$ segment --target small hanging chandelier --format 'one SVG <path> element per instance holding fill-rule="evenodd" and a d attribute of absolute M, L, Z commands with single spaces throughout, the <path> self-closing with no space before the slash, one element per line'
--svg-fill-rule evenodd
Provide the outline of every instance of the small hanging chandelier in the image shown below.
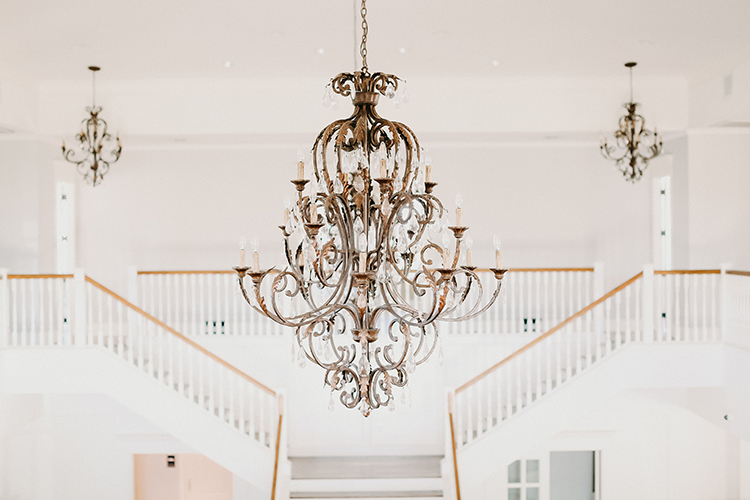
<path fill-rule="evenodd" d="M 624 64 L 630 71 L 630 102 L 623 104 L 628 113 L 619 119 L 619 128 L 614 135 L 616 142 L 610 146 L 607 142 L 606 137 L 602 137 L 600 149 L 604 157 L 615 161 L 615 165 L 622 173 L 625 179 L 633 183 L 640 179 L 649 162 L 660 154 L 663 148 L 662 140 L 655 127 L 653 132 L 645 128 L 645 120 L 641 115 L 636 113 L 637 104 L 633 99 L 633 89 L 632 70 L 637 62 L 629 62 Z"/>
<path fill-rule="evenodd" d="M 65 160 L 75 164 L 79 173 L 83 175 L 85 180 L 95 186 L 103 180 L 104 175 L 108 172 L 110 163 L 114 163 L 119 159 L 122 149 L 119 135 L 113 140 L 107 129 L 107 123 L 98 116 L 103 108 L 96 106 L 95 95 L 95 74 L 101 69 L 96 66 L 87 67 L 92 73 L 92 107 L 85 107 L 90 116 L 82 121 L 82 131 L 75 137 L 79 144 L 78 148 L 67 149 L 63 140 L 62 150 Z"/>
<path fill-rule="evenodd" d="M 235 268 L 243 298 L 258 312 L 295 331 L 294 356 L 303 367 L 307 359 L 325 369 L 325 383 L 331 390 L 330 410 L 334 408 L 334 391 L 343 405 L 351 409 L 358 407 L 365 417 L 378 407 L 395 408 L 394 387 L 406 388 L 409 375 L 432 355 L 439 343 L 437 321 L 465 321 L 485 312 L 498 297 L 504 272 L 497 237 L 493 292 L 483 300 L 483 287 L 471 258 L 471 239 L 463 223 L 462 198 L 457 195 L 455 225 L 448 225 L 448 211 L 433 193 L 431 166 L 412 131 L 406 125 L 380 117 L 375 108 L 380 97 L 394 98 L 404 82 L 392 74 L 370 73 L 367 64 L 367 12 L 365 0 L 361 1 L 362 37 L 360 47 L 362 70 L 335 76 L 328 88 L 327 103 L 337 95 L 351 98 L 355 111 L 350 117 L 335 121 L 320 132 L 311 150 L 312 173 L 306 180 L 304 154 L 299 156 L 297 178 L 292 181 L 298 194 L 296 202 L 286 208 L 283 230 L 286 267 L 283 271 L 260 269 L 257 238 L 252 241 L 252 267 L 246 267 L 244 239 L 240 244 L 240 266 Z M 250 289 L 245 288 L 244 277 L 251 277 Z"/>

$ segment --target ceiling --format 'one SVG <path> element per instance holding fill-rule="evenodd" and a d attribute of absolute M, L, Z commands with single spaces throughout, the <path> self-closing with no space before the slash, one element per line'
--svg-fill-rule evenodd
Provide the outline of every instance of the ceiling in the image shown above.
<path fill-rule="evenodd" d="M 750 4 L 747 0 L 617 0 L 518 0 L 512 1 L 370 0 L 368 20 L 370 25 L 369 60 L 371 69 L 392 72 L 408 79 L 410 75 L 543 76 L 610 76 L 624 74 L 623 62 L 637 60 L 639 74 L 694 77 L 709 68 L 748 54 L 750 47 Z M 356 4 L 351 0 L 260 0 L 199 2 L 195 0 L 69 0 L 1 0 L 0 5 L 0 70 L 31 81 L 89 78 L 85 68 L 93 63 L 103 67 L 101 78 L 116 79 L 272 77 L 281 76 L 331 76 L 354 67 Z"/>

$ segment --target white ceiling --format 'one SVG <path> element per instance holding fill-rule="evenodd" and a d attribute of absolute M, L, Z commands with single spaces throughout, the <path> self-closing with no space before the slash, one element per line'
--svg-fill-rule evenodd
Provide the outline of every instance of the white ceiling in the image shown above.
<path fill-rule="evenodd" d="M 692 77 L 748 54 L 750 47 L 750 0 L 569 0 L 457 1 L 433 0 L 369 0 L 370 44 L 370 69 L 392 72 L 408 79 L 410 75 L 545 76 L 607 76 L 624 74 L 623 62 L 637 59 L 640 74 Z M 88 78 L 86 67 L 94 63 L 103 66 L 102 78 L 121 79 L 305 76 L 330 76 L 353 67 L 355 9 L 353 0 L 244 0 L 214 0 L 210 2 L 166 0 L 2 0 L 0 6 L 0 70 L 33 81 Z"/>

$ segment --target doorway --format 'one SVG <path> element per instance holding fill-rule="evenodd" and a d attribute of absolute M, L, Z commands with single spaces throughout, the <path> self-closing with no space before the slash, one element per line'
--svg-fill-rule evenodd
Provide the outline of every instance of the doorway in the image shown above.
<path fill-rule="evenodd" d="M 136 454 L 134 460 L 135 500 L 233 500 L 233 474 L 201 454 L 177 454 L 173 455 L 151 454 Z"/>
<path fill-rule="evenodd" d="M 600 453 L 595 451 L 556 451 L 550 453 L 550 500 L 600 500 Z"/>

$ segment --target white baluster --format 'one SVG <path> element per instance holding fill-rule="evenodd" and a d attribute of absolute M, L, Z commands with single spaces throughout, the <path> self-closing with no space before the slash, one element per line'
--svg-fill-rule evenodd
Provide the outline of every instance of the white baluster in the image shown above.
<path fill-rule="evenodd" d="M 693 293 L 693 331 L 692 340 L 696 341 L 700 340 L 700 328 L 698 328 L 698 274 L 690 275 L 690 287 Z"/>
<path fill-rule="evenodd" d="M 505 274 L 505 278 L 504 276 L 502 281 L 509 280 L 502 284 L 503 286 L 500 299 L 504 302 L 502 304 L 503 310 L 503 333 L 511 333 L 508 327 L 508 297 L 513 295 L 513 291 L 507 289 L 513 282 L 512 278 L 514 273 L 509 272 Z"/>
<path fill-rule="evenodd" d="M 556 340 L 556 345 L 554 350 L 556 357 L 556 364 L 555 368 L 556 372 L 555 381 L 555 388 L 558 388 L 562 382 L 562 360 L 563 342 L 564 326 L 563 329 L 559 330 L 553 335 Z"/>
<path fill-rule="evenodd" d="M 652 264 L 644 266 L 642 281 L 643 281 L 642 290 L 642 301 L 643 329 L 643 342 L 648 343 L 653 342 L 655 337 L 654 320 L 655 313 L 654 310 L 655 299 L 654 280 L 654 268 Z"/>
<path fill-rule="evenodd" d="M 508 291 L 510 298 L 510 323 L 511 333 L 521 333 L 518 329 L 518 323 L 516 319 L 517 314 L 516 297 L 520 292 L 519 289 L 519 277 L 520 273 L 508 273 L 511 279 Z"/>
<path fill-rule="evenodd" d="M 611 319 L 612 297 L 606 299 L 604 303 L 605 309 L 605 336 L 604 334 L 605 342 L 605 355 L 609 355 L 612 349 L 611 342 Z"/>
<path fill-rule="evenodd" d="M 197 374 L 199 403 L 201 408 L 207 409 L 206 402 L 206 389 L 205 391 L 206 376 L 205 375 L 208 358 L 199 355 L 195 351 L 195 362 L 197 366 Z"/>
<path fill-rule="evenodd" d="M 107 342 L 107 346 L 108 350 L 114 352 L 114 322 L 113 318 L 114 310 L 113 299 L 111 295 L 107 295 L 107 302 L 106 300 L 107 308 L 107 333 L 108 337 Z"/>
<path fill-rule="evenodd" d="M 533 318 L 534 318 L 534 330 L 535 336 L 539 336 L 543 331 L 541 328 L 541 312 L 542 308 L 541 303 L 541 272 L 534 272 L 535 284 L 535 302 Z"/>
<path fill-rule="evenodd" d="M 592 364 L 592 347 L 593 325 L 593 311 L 589 311 L 584 315 L 585 325 L 584 327 L 585 331 L 586 361 L 586 368 L 589 368 Z"/>
<path fill-rule="evenodd" d="M 65 328 L 70 329 L 71 324 L 69 319 L 70 315 L 69 313 L 67 318 L 65 315 L 64 308 L 67 302 L 68 311 L 70 311 L 71 303 L 71 298 L 70 294 L 66 292 L 65 288 L 70 286 L 71 280 L 61 279 L 63 280 L 55 280 L 54 287 L 57 314 L 55 323 L 56 337 L 56 341 L 57 345 L 69 344 L 71 339 L 63 337 L 68 333 L 63 331 Z"/>
<path fill-rule="evenodd" d="M 566 282 L 567 274 L 561 271 L 559 271 L 554 273 L 557 278 L 557 306 L 555 324 L 559 324 L 569 316 L 566 314 L 567 308 L 566 303 L 566 299 L 569 295 L 566 289 L 567 280 Z"/>
<path fill-rule="evenodd" d="M 718 321 L 719 312 L 717 308 L 717 301 L 716 299 L 719 280 L 717 276 L 721 277 L 721 275 L 715 275 L 711 275 L 711 336 L 710 341 L 716 341 L 718 337 L 718 332 L 719 330 L 717 321 Z"/>
<path fill-rule="evenodd" d="M 19 288 L 20 302 L 20 308 L 21 326 L 20 330 L 21 334 L 19 345 L 27 345 L 28 333 L 28 322 L 27 324 L 28 317 L 26 292 L 28 279 L 21 279 Z"/>
<path fill-rule="evenodd" d="M 245 407 L 246 383 L 244 380 L 238 379 L 238 424 L 240 431 L 244 434 L 246 434 L 247 430 L 245 422 Z"/>
<path fill-rule="evenodd" d="M 625 305 L 625 342 L 627 343 L 632 341 L 631 324 L 631 286 L 628 286 L 621 292 L 624 293 Z"/>
<path fill-rule="evenodd" d="M 523 395 L 524 393 L 522 387 L 522 367 L 520 355 L 512 359 L 512 361 L 515 366 L 515 378 L 516 400 L 516 412 L 518 412 L 522 409 L 523 405 Z"/>
<path fill-rule="evenodd" d="M 617 292 L 614 297 L 615 301 L 615 343 L 617 349 L 622 345 L 621 318 L 621 293 Z"/>
<path fill-rule="evenodd" d="M 258 428 L 259 440 L 261 444 L 266 445 L 266 430 L 267 428 L 265 420 L 266 409 L 267 403 L 266 404 L 267 395 L 265 392 L 261 392 L 260 395 L 259 404 L 257 409 L 258 413 L 258 418 L 259 424 Z"/>
<path fill-rule="evenodd" d="M 120 357 L 125 358 L 125 340 L 124 331 L 125 323 L 123 305 L 121 301 L 117 301 L 117 307 L 118 329 L 118 346 L 117 353 Z"/>
<path fill-rule="evenodd" d="M 578 317 L 574 322 L 575 348 L 575 357 L 576 375 L 580 374 L 582 367 L 582 353 L 583 353 L 581 341 L 582 339 L 582 332 L 583 322 L 581 317 Z M 580 272 L 578 275 L 580 276 Z"/>
<path fill-rule="evenodd" d="M 470 443 L 474 437 L 474 400 L 475 402 L 474 393 L 476 385 L 475 384 L 471 386 L 470 385 L 467 391 L 465 391 L 466 397 L 466 431 L 467 435 L 466 444 Z"/>
<path fill-rule="evenodd" d="M 206 368 L 206 376 L 208 387 L 208 409 L 211 414 L 214 415 L 216 414 L 215 383 L 214 376 L 215 378 L 215 363 L 211 360 L 207 359 Z"/>
<path fill-rule="evenodd" d="M 539 399 L 542 395 L 542 371 L 543 349 L 542 351 L 544 340 L 539 344 L 535 347 L 536 357 L 535 355 L 536 373 L 535 372 L 536 379 L 536 398 L 534 399 Z"/>
<path fill-rule="evenodd" d="M 549 297 L 550 293 L 549 272 L 544 272 L 544 306 L 543 327 L 541 328 L 541 332 L 544 333 L 550 330 L 554 326 L 550 320 L 550 304 Z"/>
<path fill-rule="evenodd" d="M 138 316 L 136 320 L 137 328 L 137 337 L 136 341 L 138 345 L 137 361 L 137 365 L 141 370 L 145 370 L 145 347 L 144 342 L 147 325 L 145 317 Z"/>
<path fill-rule="evenodd" d="M 225 420 L 226 394 L 225 383 L 226 371 L 223 366 L 217 364 L 218 391 L 217 397 L 218 401 L 219 409 L 218 415 L 221 420 Z"/>

